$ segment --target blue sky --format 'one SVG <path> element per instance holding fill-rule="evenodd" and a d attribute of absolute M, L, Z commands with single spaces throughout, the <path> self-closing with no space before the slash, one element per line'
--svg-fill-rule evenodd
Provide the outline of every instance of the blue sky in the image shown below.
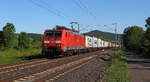
<path fill-rule="evenodd" d="M 103 27 L 103 25 L 106 25 L 110 27 L 114 27 L 114 26 L 110 24 L 114 23 L 118 23 L 118 33 L 122 33 L 125 27 L 129 26 L 136 25 L 143 27 L 144 27 L 145 23 L 145 19 L 150 16 L 150 8 L 149 6 L 150 0 L 0 0 L 0 30 L 2 30 L 3 26 L 8 22 L 13 23 L 16 27 L 17 34 L 18 33 L 24 31 L 24 32 L 35 33 L 43 33 L 45 29 L 50 29 L 54 27 L 56 26 L 54 25 L 61 25 L 69 27 L 70 25 L 69 23 L 72 21 L 76 21 L 80 23 L 81 25 L 82 32 L 92 30 L 99 30 L 111 32 L 115 32 L 113 30 L 107 27 Z M 87 26 L 87 25 L 92 25 L 88 27 Z"/>

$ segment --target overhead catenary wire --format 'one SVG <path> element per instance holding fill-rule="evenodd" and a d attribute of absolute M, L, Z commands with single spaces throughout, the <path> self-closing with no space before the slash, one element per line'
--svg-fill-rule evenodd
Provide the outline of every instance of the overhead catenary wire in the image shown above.
<path fill-rule="evenodd" d="M 71 19 L 69 20 L 74 20 L 77 19 L 72 16 L 70 16 L 64 13 L 59 9 L 55 8 L 51 6 L 46 2 L 43 0 L 35 0 L 41 3 L 46 6 L 52 10 L 56 11 L 55 12 L 60 14 L 65 17 Z"/>
<path fill-rule="evenodd" d="M 49 13 L 53 14 L 61 18 L 66 20 L 72 21 L 72 19 L 66 16 L 64 16 L 63 14 L 58 13 L 58 10 L 55 9 L 54 10 L 52 10 L 53 8 L 49 8 L 49 7 L 47 7 L 41 4 L 41 2 L 37 0 L 35 1 L 35 0 L 27 0 L 30 1 L 33 4 L 41 8 L 47 10 Z M 44 4 L 46 4 L 45 2 Z M 42 2 L 43 3 L 43 2 Z M 56 10 L 56 11 L 55 10 Z M 57 11 L 57 12 L 56 12 Z"/>
<path fill-rule="evenodd" d="M 58 9 L 55 8 L 51 6 L 46 2 L 42 0 L 27 0 L 29 1 L 33 4 L 41 8 L 46 10 L 50 13 L 55 15 L 63 19 L 71 21 L 76 19 L 75 18 L 67 15 L 62 12 Z M 95 19 L 96 22 L 96 16 L 90 11 L 89 10 L 87 6 L 86 8 L 86 4 L 85 6 L 83 2 L 80 1 L 82 0 L 73 0 L 74 2 L 80 9 L 85 11 L 86 12 Z M 92 24 L 95 26 L 99 26 L 101 25 L 96 25 Z M 104 27 L 106 27 L 105 25 Z"/>
<path fill-rule="evenodd" d="M 95 22 L 97 22 L 97 18 L 90 10 L 81 0 L 73 0 L 74 3 L 83 11 L 84 11 L 93 18 Z"/>
<path fill-rule="evenodd" d="M 93 11 L 92 13 L 91 10 L 80 0 L 72 0 L 76 6 L 77 5 L 80 9 L 82 11 L 83 11 L 88 15 L 94 20 L 95 24 L 92 25 L 94 26 L 98 26 L 99 22 L 97 21 L 97 17 L 94 13 L 93 15 Z M 91 26 L 90 24 L 88 27 Z M 89 18 L 88 16 L 87 18 Z M 86 26 L 86 28 L 87 28 L 87 27 Z M 90 28 L 89 27 L 89 29 L 90 29 Z"/>
<path fill-rule="evenodd" d="M 73 0 L 73 1 L 80 9 L 85 11 L 83 7 L 82 8 L 81 4 L 78 4 L 80 3 L 76 0 Z"/>
<path fill-rule="evenodd" d="M 96 19 L 96 17 L 85 4 L 80 0 L 78 0 L 81 5 L 83 5 L 83 6 L 90 15 L 93 16 L 94 19 Z"/>
<path fill-rule="evenodd" d="M 114 28 L 107 25 L 94 24 L 88 24 L 84 25 L 86 24 L 81 24 L 83 28 L 82 27 L 81 31 L 87 30 L 85 31 L 95 30 L 89 27 L 96 27 L 94 26 L 98 27 L 96 26 L 105 27 L 106 27 L 112 31 L 116 30 Z"/>

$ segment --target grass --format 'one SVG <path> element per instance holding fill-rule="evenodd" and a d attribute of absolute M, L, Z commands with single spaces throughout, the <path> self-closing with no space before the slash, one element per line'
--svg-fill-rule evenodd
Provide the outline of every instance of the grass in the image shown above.
<path fill-rule="evenodd" d="M 115 52 L 114 51 L 112 58 L 112 63 L 110 67 L 111 68 L 108 68 L 105 72 L 105 77 L 104 78 L 106 82 L 130 82 L 129 72 L 128 71 L 127 64 L 125 60 L 126 60 L 126 57 L 124 56 L 124 52 L 120 50 Z"/>
<path fill-rule="evenodd" d="M 0 64 L 6 64 L 20 62 L 24 61 L 26 60 L 21 57 L 24 57 L 33 56 L 38 55 L 42 52 L 41 51 L 40 49 L 28 49 L 20 50 L 10 49 L 8 50 L 0 51 Z"/>

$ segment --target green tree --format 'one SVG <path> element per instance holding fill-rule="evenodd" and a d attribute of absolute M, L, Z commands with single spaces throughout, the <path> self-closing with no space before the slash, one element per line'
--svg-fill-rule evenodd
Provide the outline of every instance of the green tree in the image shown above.
<path fill-rule="evenodd" d="M 143 43 L 142 41 L 143 45 L 142 46 L 143 50 L 142 55 L 149 57 L 150 57 L 149 52 L 150 54 L 150 17 L 146 19 L 146 25 L 145 25 L 147 28 L 146 32 L 144 36 Z"/>
<path fill-rule="evenodd" d="M 25 48 L 26 49 L 31 47 L 31 39 L 27 34 L 26 32 L 22 32 L 19 34 L 18 41 L 18 46 L 20 49 L 24 49 Z"/>
<path fill-rule="evenodd" d="M 15 31 L 16 33 L 15 26 L 11 23 L 7 23 L 3 28 L 4 42 L 4 47 L 7 48 L 13 48 L 16 44 L 16 38 Z"/>
<path fill-rule="evenodd" d="M 3 49 L 4 47 L 4 38 L 3 31 L 0 31 L 0 49 Z"/>
<path fill-rule="evenodd" d="M 40 48 L 42 43 L 42 35 L 40 34 L 36 34 L 32 37 L 33 41 L 32 42 L 33 48 Z"/>
<path fill-rule="evenodd" d="M 146 25 L 144 25 L 148 28 L 150 28 L 150 17 L 149 17 L 144 21 L 146 21 Z"/>
<path fill-rule="evenodd" d="M 141 27 L 137 26 L 130 26 L 132 27 L 128 27 L 124 30 L 123 39 L 124 47 L 125 45 L 126 49 L 134 51 L 138 53 L 141 52 L 141 44 L 142 46 L 141 41 L 144 35 L 144 31 Z"/>

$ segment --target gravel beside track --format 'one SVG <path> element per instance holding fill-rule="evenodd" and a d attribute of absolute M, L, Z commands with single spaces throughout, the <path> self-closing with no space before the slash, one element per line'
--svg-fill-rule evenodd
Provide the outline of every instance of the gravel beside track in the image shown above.
<path fill-rule="evenodd" d="M 108 56 L 100 56 L 94 59 L 89 62 L 88 62 L 82 66 L 78 68 L 75 70 L 69 72 L 59 77 L 57 77 L 52 80 L 48 80 L 47 82 L 102 82 L 103 75 L 103 71 L 106 70 L 104 69 L 110 65 L 109 61 L 107 59 L 110 57 Z M 105 59 L 107 60 L 102 60 Z M 105 55 L 107 55 L 106 53 Z"/>

